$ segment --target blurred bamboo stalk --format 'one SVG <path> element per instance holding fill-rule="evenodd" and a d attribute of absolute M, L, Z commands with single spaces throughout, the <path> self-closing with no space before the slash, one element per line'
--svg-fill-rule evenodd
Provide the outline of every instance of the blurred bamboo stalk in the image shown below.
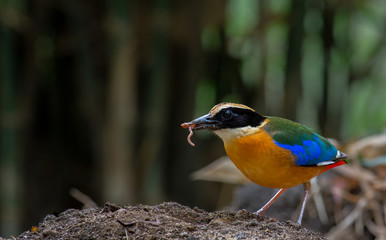
<path fill-rule="evenodd" d="M 106 105 L 106 116 L 103 128 L 102 153 L 102 159 L 101 168 L 103 181 L 102 186 L 102 199 L 122 204 L 134 203 L 137 196 L 135 194 L 135 171 L 133 167 L 133 147 L 135 146 L 133 138 L 137 111 L 136 94 L 136 63 L 135 48 L 136 50 L 135 38 L 132 33 L 132 26 L 130 22 L 129 11 L 129 6 L 126 1 L 118 0 L 114 0 L 109 3 L 110 20 L 112 25 L 112 31 L 110 34 L 111 47 L 110 58 L 110 74 L 107 88 Z"/>
<path fill-rule="evenodd" d="M 165 201 L 165 169 L 165 143 L 162 139 L 166 133 L 166 129 L 162 127 L 167 121 L 168 100 L 170 76 L 170 41 L 169 32 L 166 26 L 170 25 L 170 7 L 168 1 L 160 1 L 155 3 L 154 10 L 154 17 L 160 20 L 158 22 L 154 21 L 153 32 L 152 36 L 153 56 L 151 65 L 152 71 L 149 77 L 148 83 L 146 85 L 146 93 L 144 94 L 142 106 L 143 106 L 141 123 L 143 121 L 144 127 L 142 135 L 143 139 L 140 143 L 138 157 L 138 165 L 142 171 L 140 178 L 141 184 L 141 200 L 151 203 L 157 203 Z"/>
<path fill-rule="evenodd" d="M 18 148 L 18 136 L 17 132 L 18 122 L 17 116 L 18 110 L 16 104 L 17 97 L 15 75 L 16 70 L 15 65 L 16 61 L 15 56 L 14 36 L 12 31 L 7 27 L 0 25 L 0 87 L 0 163 L 0 234 L 7 236 L 19 232 L 20 228 L 21 212 L 21 206 L 22 202 L 20 193 L 21 187 L 21 176 Z"/>
<path fill-rule="evenodd" d="M 322 97 L 321 102 L 318 113 L 319 123 L 321 132 L 325 133 L 328 128 L 327 124 L 328 112 L 328 91 L 330 84 L 330 78 L 329 74 L 331 58 L 331 52 L 334 45 L 333 31 L 335 12 L 333 8 L 329 4 L 325 4 L 322 10 L 323 25 L 322 30 L 323 50 L 324 48 L 323 55 L 323 69 L 322 90 L 321 88 L 322 93 Z"/>
<path fill-rule="evenodd" d="M 298 106 L 302 95 L 301 72 L 301 65 L 304 31 L 305 4 L 305 0 L 293 1 L 292 9 L 291 13 L 289 17 L 289 32 L 287 40 L 288 42 L 286 61 L 285 74 L 285 90 L 286 88 L 284 99 L 284 110 L 285 116 L 291 119 L 297 119 L 296 116 Z"/>

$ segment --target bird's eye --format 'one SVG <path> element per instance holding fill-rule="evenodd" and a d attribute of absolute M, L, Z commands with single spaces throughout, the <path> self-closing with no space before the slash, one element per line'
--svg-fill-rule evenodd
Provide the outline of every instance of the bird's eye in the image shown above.
<path fill-rule="evenodd" d="M 222 116 L 225 120 L 229 120 L 233 117 L 233 113 L 229 110 L 225 110 L 222 115 Z"/>

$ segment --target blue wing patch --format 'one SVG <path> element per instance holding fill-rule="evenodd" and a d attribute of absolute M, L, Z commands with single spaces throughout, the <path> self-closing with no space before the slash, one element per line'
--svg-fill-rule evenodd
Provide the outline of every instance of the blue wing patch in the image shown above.
<path fill-rule="evenodd" d="M 302 145 L 293 144 L 295 145 L 286 144 L 282 144 L 274 140 L 275 144 L 292 152 L 293 155 L 297 157 L 296 164 L 299 166 L 304 166 L 315 165 L 322 162 L 335 159 L 337 154 L 337 149 L 328 142 L 322 141 L 319 137 L 314 134 L 314 140 L 309 140 L 309 139 L 301 141 Z"/>
<path fill-rule="evenodd" d="M 338 150 L 326 139 L 311 129 L 303 125 L 286 119 L 275 117 L 268 117 L 269 121 L 264 127 L 268 134 L 272 137 L 275 144 L 280 147 L 290 151 L 292 154 L 298 166 L 314 166 L 320 163 L 328 161 L 335 160 L 337 156 Z"/>

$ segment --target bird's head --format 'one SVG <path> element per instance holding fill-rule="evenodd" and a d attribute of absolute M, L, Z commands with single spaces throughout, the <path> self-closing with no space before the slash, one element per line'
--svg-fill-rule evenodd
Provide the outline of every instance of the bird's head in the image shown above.
<path fill-rule="evenodd" d="M 223 142 L 236 138 L 252 134 L 259 131 L 260 127 L 264 124 L 266 117 L 261 115 L 251 108 L 247 106 L 241 104 L 231 103 L 221 103 L 216 105 L 211 109 L 209 113 L 194 120 L 190 122 L 181 125 L 186 128 L 190 127 L 194 130 L 208 129 L 211 130 L 219 136 L 225 141 Z"/>

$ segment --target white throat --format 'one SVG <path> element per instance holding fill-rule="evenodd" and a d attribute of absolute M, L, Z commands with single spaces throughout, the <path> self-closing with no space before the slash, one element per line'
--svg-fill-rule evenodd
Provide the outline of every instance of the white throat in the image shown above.
<path fill-rule="evenodd" d="M 254 134 L 260 131 L 263 126 L 268 123 L 268 122 L 267 118 L 260 126 L 256 127 L 247 126 L 238 128 L 228 128 L 217 130 L 214 131 L 214 133 L 218 135 L 223 141 L 225 143 L 234 140 L 238 138 L 243 137 Z"/>
<path fill-rule="evenodd" d="M 260 131 L 260 129 L 261 128 L 257 127 L 245 126 L 247 127 L 235 128 L 229 128 L 217 130 L 214 131 L 214 133 L 218 135 L 224 142 L 228 142 L 232 140 L 234 140 L 238 138 L 243 137 L 256 133 Z"/>

